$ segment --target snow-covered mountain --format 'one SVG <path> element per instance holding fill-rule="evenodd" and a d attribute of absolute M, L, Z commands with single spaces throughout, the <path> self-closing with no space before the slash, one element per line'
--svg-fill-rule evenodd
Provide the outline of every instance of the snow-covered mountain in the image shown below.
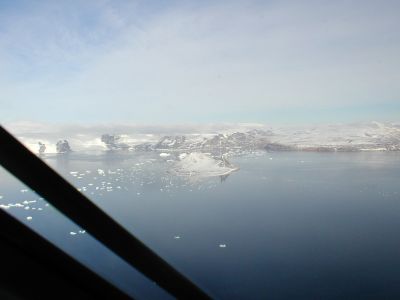
<path fill-rule="evenodd" d="M 169 136 L 162 137 L 158 142 L 153 145 L 146 144 L 148 150 L 177 151 L 187 151 L 191 152 L 196 151 L 209 152 L 215 154 L 221 154 L 225 153 L 234 154 L 257 150 L 278 151 L 393 151 L 400 150 L 400 128 L 399 124 L 371 122 L 362 124 L 346 124 L 302 127 L 291 127 L 271 128 L 263 130 L 255 129 L 244 132 L 236 132 L 227 134 L 201 135 Z M 134 149 L 144 149 L 143 145 L 136 145 Z"/>
<path fill-rule="evenodd" d="M 40 126 L 5 126 L 13 133 L 28 147 L 34 152 L 57 153 L 57 143 L 61 140 L 68 143 L 70 150 L 77 152 L 84 151 L 125 151 L 140 152 L 147 151 L 189 153 L 197 152 L 210 153 L 215 157 L 225 154 L 232 155 L 257 151 L 393 151 L 400 150 L 400 123 L 388 123 L 371 122 L 367 123 L 341 124 L 328 125 L 272 127 L 258 124 L 234 125 L 214 126 L 194 128 L 177 127 L 170 131 L 173 134 L 164 134 L 168 132 L 163 126 L 158 131 L 153 127 L 146 132 L 146 128 L 139 128 L 134 126 L 112 127 L 101 126 L 83 127 L 64 126 L 59 128 Z"/>
<path fill-rule="evenodd" d="M 271 141 L 272 145 L 267 145 L 267 149 L 282 146 L 289 150 L 318 151 L 374 151 L 372 150 L 391 151 L 400 150 L 400 128 L 399 124 L 393 123 L 387 123 L 371 122 L 369 123 L 344 124 L 317 126 L 313 126 L 302 128 L 289 127 L 285 128 L 276 128 L 274 132 L 275 134 Z"/>

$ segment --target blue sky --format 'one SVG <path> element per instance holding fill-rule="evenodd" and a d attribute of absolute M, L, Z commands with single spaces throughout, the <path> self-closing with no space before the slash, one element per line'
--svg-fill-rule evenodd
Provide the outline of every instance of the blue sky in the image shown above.
<path fill-rule="evenodd" d="M 0 0 L 0 122 L 27 120 L 34 121 L 94 123 L 99 122 L 163 123 L 208 122 L 255 122 L 270 123 L 347 122 L 365 120 L 400 120 L 400 1 L 394 1 L 122 1 L 91 0 L 81 1 L 18 1 Z"/>

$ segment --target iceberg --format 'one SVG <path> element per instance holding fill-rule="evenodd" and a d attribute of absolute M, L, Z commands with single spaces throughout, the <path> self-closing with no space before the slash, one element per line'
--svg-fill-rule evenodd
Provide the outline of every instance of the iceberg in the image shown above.
<path fill-rule="evenodd" d="M 234 166 L 223 156 L 220 159 L 212 157 L 210 154 L 198 152 L 194 152 L 182 157 L 181 160 L 176 163 L 172 170 L 175 174 L 179 176 L 190 177 L 198 177 L 196 178 L 219 176 L 224 176 L 238 170 L 238 168 Z"/>

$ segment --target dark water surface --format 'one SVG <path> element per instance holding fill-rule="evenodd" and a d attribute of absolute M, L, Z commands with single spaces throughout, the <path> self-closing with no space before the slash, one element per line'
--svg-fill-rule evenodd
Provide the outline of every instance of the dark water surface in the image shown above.
<path fill-rule="evenodd" d="M 182 178 L 169 173 L 174 158 L 147 154 L 122 154 L 50 156 L 44 159 L 102 208 L 172 264 L 217 298 L 224 299 L 400 299 L 400 153 L 271 153 L 239 157 L 230 160 L 241 169 L 226 178 L 215 177 L 206 179 Z M 167 297 L 75 225 L 66 219 L 18 182 L 3 170 L 0 176 L 1 187 L 0 191 L 2 207 L 86 264 L 133 295 L 147 299 L 162 299 Z"/>

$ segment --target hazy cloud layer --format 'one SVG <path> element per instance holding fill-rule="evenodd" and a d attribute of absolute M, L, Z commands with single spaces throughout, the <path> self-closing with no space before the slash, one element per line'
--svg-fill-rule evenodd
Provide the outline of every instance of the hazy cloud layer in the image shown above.
<path fill-rule="evenodd" d="M 7 121 L 28 119 L 58 122 L 100 122 L 117 121 L 170 123 L 195 122 L 282 121 L 306 121 L 366 119 L 395 119 L 400 109 L 400 70 L 399 3 L 395 1 L 265 1 L 170 2 L 169 6 L 157 1 L 72 1 L 60 4 L 49 1 L 40 1 L 34 4 L 18 2 L 4 3 L 0 13 L 0 61 L 1 119 Z"/>

